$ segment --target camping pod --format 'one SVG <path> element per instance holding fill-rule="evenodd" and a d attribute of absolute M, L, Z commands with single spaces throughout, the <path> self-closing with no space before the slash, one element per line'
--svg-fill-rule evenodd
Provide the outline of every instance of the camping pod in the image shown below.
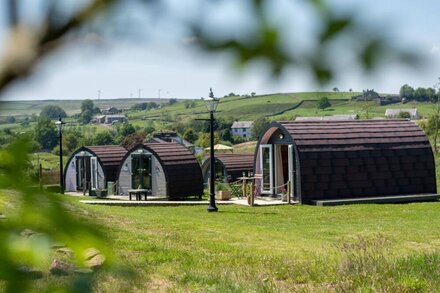
<path fill-rule="evenodd" d="M 76 150 L 71 156 L 67 162 L 64 173 L 66 191 L 71 192 L 89 190 L 89 188 L 94 189 L 107 189 L 107 182 L 114 182 L 116 179 L 116 174 L 121 161 L 127 152 L 126 148 L 116 145 L 106 145 L 104 146 L 84 146 Z"/>
<path fill-rule="evenodd" d="M 254 155 L 234 154 L 215 154 L 215 176 L 217 181 L 230 182 L 237 181 L 238 178 L 244 176 L 250 176 L 253 171 L 253 167 Z M 210 165 L 211 165 L 209 156 L 205 158 L 205 159 L 202 165 L 202 170 L 204 181 L 204 183 L 207 183 L 210 176 Z"/>
<path fill-rule="evenodd" d="M 176 143 L 148 143 L 138 145 L 129 150 L 124 157 L 118 170 L 117 177 L 120 195 L 128 195 L 128 190 L 133 189 L 149 189 L 152 197 L 167 198 L 171 200 L 182 199 L 193 196 L 200 197 L 203 195 L 203 181 L 200 166 L 194 155 L 188 149 L 181 145 Z"/>
<path fill-rule="evenodd" d="M 257 144 L 254 163 L 257 191 L 262 196 L 275 196 L 281 193 L 289 192 L 291 197 L 301 203 L 312 204 L 319 200 L 354 199 L 363 199 L 377 197 L 405 196 L 409 199 L 413 195 L 436 193 L 435 163 L 431 146 L 424 132 L 412 121 L 401 119 L 396 120 L 320 121 L 294 121 L 272 122 L 262 134 Z"/>

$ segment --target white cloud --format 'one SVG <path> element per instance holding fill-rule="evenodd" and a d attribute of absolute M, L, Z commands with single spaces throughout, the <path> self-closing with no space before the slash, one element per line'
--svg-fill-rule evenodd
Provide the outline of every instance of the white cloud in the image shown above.
<path fill-rule="evenodd" d="M 431 54 L 440 54 L 440 46 L 436 45 L 435 45 L 433 46 L 432 46 L 431 50 Z"/>

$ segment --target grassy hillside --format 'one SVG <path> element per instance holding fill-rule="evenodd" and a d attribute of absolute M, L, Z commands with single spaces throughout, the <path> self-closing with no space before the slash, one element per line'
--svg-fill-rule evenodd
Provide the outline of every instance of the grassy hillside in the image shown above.
<path fill-rule="evenodd" d="M 44 106 L 49 105 L 57 105 L 64 109 L 68 115 L 79 113 L 82 100 L 36 100 L 34 101 L 0 101 L 0 116 L 26 116 L 34 114 L 39 114 Z M 93 100 L 94 104 L 102 109 L 113 106 L 119 109 L 127 109 L 135 104 L 145 102 L 159 102 L 165 103 L 169 100 L 165 99 L 157 100 L 159 99 L 102 99 L 100 100 Z"/>
<path fill-rule="evenodd" d="M 350 102 L 350 96 L 361 94 L 356 92 L 299 92 L 297 93 L 283 93 L 257 96 L 253 97 L 235 96 L 222 98 L 216 113 L 217 117 L 232 117 L 237 120 L 253 120 L 262 116 L 272 119 L 288 119 L 298 116 L 320 116 L 340 114 L 358 114 L 361 118 L 365 118 L 364 102 Z M 136 125 L 143 126 L 146 121 L 174 121 L 187 118 L 192 119 L 206 116 L 207 111 L 204 100 L 195 100 L 193 107 L 186 108 L 184 99 L 172 105 L 167 105 L 166 101 L 162 99 L 162 108 L 146 111 L 127 111 L 126 113 L 131 121 Z M 45 105 L 52 104 L 61 106 L 70 115 L 80 112 L 81 100 L 46 100 L 44 101 L 0 101 L 0 116 L 17 116 L 38 114 Z M 422 116 L 428 116 L 433 110 L 433 105 L 429 103 L 423 103 L 413 102 L 405 104 L 395 104 L 381 107 L 371 101 L 369 109 L 369 118 L 378 117 L 383 117 L 386 108 L 417 108 Z M 129 109 L 133 104 L 150 101 L 158 102 L 157 99 L 113 99 L 111 100 L 94 100 L 94 104 L 101 108 L 112 106 L 122 109 Z M 324 110 L 317 109 L 315 101 L 324 96 L 329 98 L 332 106 Z"/>
<path fill-rule="evenodd" d="M 366 118 L 365 103 L 350 101 L 350 97 L 360 93 L 339 92 L 341 93 L 325 92 L 309 92 L 307 93 L 290 93 L 266 95 L 251 97 L 244 97 L 238 96 L 221 98 L 216 114 L 217 117 L 231 117 L 237 120 L 254 120 L 259 117 L 263 116 L 273 120 L 292 119 L 297 116 L 324 116 L 340 114 L 358 114 L 361 119 Z M 143 121 L 176 121 L 184 119 L 205 118 L 207 113 L 205 102 L 201 100 L 197 100 L 194 107 L 190 108 L 186 108 L 184 102 L 176 103 L 176 104 L 149 111 L 127 112 L 130 120 L 139 125 L 143 125 Z M 404 104 L 401 103 L 383 106 L 379 106 L 374 102 L 370 102 L 368 105 L 369 118 L 379 117 L 383 119 L 386 108 L 417 108 L 422 116 L 429 116 L 433 111 L 434 105 L 430 103 L 426 103 L 412 102 Z M 324 96 L 329 98 L 331 103 L 331 107 L 324 110 L 317 109 L 316 105 L 319 98 Z"/>
<path fill-rule="evenodd" d="M 298 104 L 302 101 L 309 101 L 310 104 L 305 103 L 305 110 L 312 105 L 316 109 L 316 100 L 321 97 L 325 96 L 332 100 L 335 104 L 339 104 L 347 100 L 353 95 L 360 94 L 356 93 L 341 92 L 339 93 L 323 92 L 307 92 L 303 93 L 284 93 L 249 97 L 237 96 L 221 98 L 216 114 L 219 117 L 233 117 L 240 120 L 253 120 L 261 116 L 274 117 L 288 113 L 295 113 L 304 106 Z M 194 117 L 203 115 L 207 112 L 205 102 L 201 100 L 197 100 L 194 107 L 190 108 L 185 108 L 185 104 L 181 102 L 170 106 L 166 106 L 155 110 L 135 112 L 129 112 L 129 118 L 134 119 L 142 119 L 151 120 L 171 118 L 173 120 L 191 116 Z"/>

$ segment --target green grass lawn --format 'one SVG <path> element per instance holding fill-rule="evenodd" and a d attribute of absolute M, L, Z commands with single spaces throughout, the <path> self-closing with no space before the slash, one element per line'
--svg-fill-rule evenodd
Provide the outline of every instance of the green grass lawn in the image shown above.
<path fill-rule="evenodd" d="M 65 198 L 73 206 L 71 210 L 80 212 L 87 221 L 96 222 L 108 237 L 108 243 L 122 266 L 134 273 L 130 279 L 124 274 L 112 271 L 103 271 L 97 274 L 98 282 L 96 292 L 148 292 L 152 291 L 189 292 L 293 292 L 297 291 L 340 292 L 434 292 L 440 290 L 440 203 L 423 203 L 399 205 L 356 205 L 333 207 L 293 206 L 253 207 L 219 206 L 219 213 L 207 213 L 205 206 L 157 207 L 127 207 L 87 206 L 79 204 L 77 198 Z M 66 281 L 69 277 L 46 277 L 35 282 L 37 288 Z"/>

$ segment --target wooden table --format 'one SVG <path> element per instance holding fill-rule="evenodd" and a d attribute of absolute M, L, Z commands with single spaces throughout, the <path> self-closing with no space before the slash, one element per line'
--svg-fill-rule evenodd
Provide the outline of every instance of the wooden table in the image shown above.
<path fill-rule="evenodd" d="M 147 195 L 152 193 L 150 189 L 130 189 L 128 190 L 129 196 L 129 200 L 132 200 L 132 195 L 134 194 L 136 196 L 136 200 L 140 200 L 142 199 L 142 195 L 144 195 L 144 199 L 146 202 L 147 198 Z"/>

